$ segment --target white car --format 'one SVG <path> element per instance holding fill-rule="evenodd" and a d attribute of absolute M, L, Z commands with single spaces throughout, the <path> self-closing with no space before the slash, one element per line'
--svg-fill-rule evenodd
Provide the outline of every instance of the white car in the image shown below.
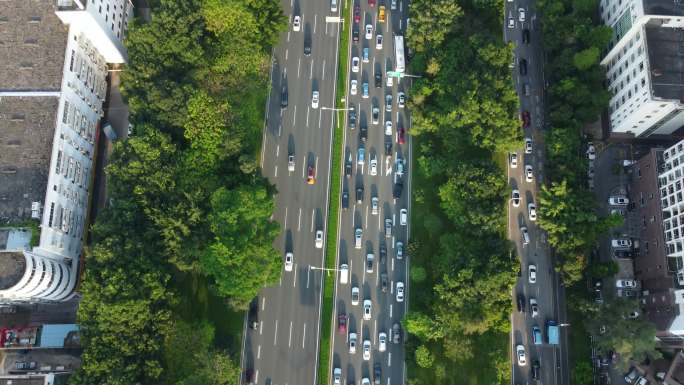
<path fill-rule="evenodd" d="M 529 203 L 528 206 L 528 214 L 530 221 L 536 221 L 537 217 L 536 211 L 536 207 L 534 203 Z"/>
<path fill-rule="evenodd" d="M 370 320 L 372 315 L 372 304 L 370 300 L 366 299 L 367 300 L 364 300 L 363 308 L 364 306 L 363 319 L 366 320 Z"/>
<path fill-rule="evenodd" d="M 377 159 L 376 155 L 372 155 L 370 161 L 369 167 L 369 171 L 371 176 L 376 176 L 377 174 Z"/>
<path fill-rule="evenodd" d="M 369 385 L 371 384 L 369 379 L 365 377 L 361 379 L 361 385 Z"/>
<path fill-rule="evenodd" d="M 528 137 L 526 138 L 525 139 L 525 154 L 531 154 L 533 149 L 532 144 L 532 139 Z"/>
<path fill-rule="evenodd" d="M 526 356 L 525 349 L 523 345 L 517 345 L 516 348 L 517 362 L 519 366 L 525 366 L 526 364 Z"/>
<path fill-rule="evenodd" d="M 385 124 L 385 135 L 390 136 L 394 135 L 393 134 L 392 126 L 392 122 L 390 121 L 386 121 Z"/>
<path fill-rule="evenodd" d="M 340 385 L 341 383 L 341 375 L 342 373 L 341 368 L 334 368 L 334 384 L 336 385 Z"/>
<path fill-rule="evenodd" d="M 531 183 L 533 180 L 533 169 L 531 165 L 526 165 L 525 168 L 525 181 Z"/>
<path fill-rule="evenodd" d="M 403 302 L 404 298 L 404 286 L 403 282 L 400 282 L 400 281 L 396 283 L 396 301 L 399 302 Z"/>
<path fill-rule="evenodd" d="M 513 152 L 511 153 L 510 154 L 510 168 L 517 168 L 518 162 L 518 156 L 517 152 Z"/>
<path fill-rule="evenodd" d="M 293 253 L 289 252 L 285 254 L 285 271 L 292 271 L 293 267 Z"/>
<path fill-rule="evenodd" d="M 376 125 L 379 124 L 379 120 L 380 112 L 379 108 L 374 106 L 373 108 L 372 106 L 372 112 L 371 116 L 372 118 L 372 124 Z"/>
<path fill-rule="evenodd" d="M 294 155 L 288 155 L 288 171 L 290 172 L 294 172 L 295 168 L 295 159 Z"/>
<path fill-rule="evenodd" d="M 538 304 L 536 299 L 534 298 L 530 298 L 529 301 L 530 305 L 530 309 L 532 317 L 535 318 L 538 316 Z"/>
<path fill-rule="evenodd" d="M 297 15 L 293 17 L 293 31 L 297 32 L 300 31 L 301 27 L 301 17 Z"/>
<path fill-rule="evenodd" d="M 396 10 L 397 8 L 397 0 L 391 0 L 390 9 L 392 10 Z"/>
<path fill-rule="evenodd" d="M 351 292 L 351 301 L 352 305 L 357 306 L 359 303 L 359 298 L 360 294 L 359 292 L 359 288 L 355 286 L 356 287 L 352 287 Z"/>
<path fill-rule="evenodd" d="M 379 33 L 376 37 L 376 49 L 378 50 L 382 50 L 383 46 L 383 36 L 380 34 Z"/>
<path fill-rule="evenodd" d="M 520 194 L 519 190 L 515 189 L 513 189 L 512 192 L 512 199 L 511 197 L 513 207 L 519 207 L 520 203 Z"/>
<path fill-rule="evenodd" d="M 356 350 L 357 337 L 356 333 L 351 333 L 350 331 L 349 336 L 349 354 L 355 354 Z"/>
<path fill-rule="evenodd" d="M 356 56 L 352 58 L 352 68 L 351 66 L 352 72 L 357 73 L 359 72 L 359 67 L 360 61 L 359 57 L 356 57 Z"/>
<path fill-rule="evenodd" d="M 513 17 L 510 17 L 508 20 L 508 28 L 512 29 L 515 28 L 515 21 Z"/>
<path fill-rule="evenodd" d="M 586 153 L 588 159 L 591 160 L 595 160 L 596 156 L 596 150 L 594 145 L 593 144 L 589 144 Z"/>
<path fill-rule="evenodd" d="M 358 90 L 358 83 L 356 79 L 352 80 L 351 79 L 351 84 L 350 91 L 351 95 L 356 95 Z"/>
<path fill-rule="evenodd" d="M 380 332 L 379 335 L 378 342 L 379 346 L 378 349 L 380 352 L 384 352 L 386 350 L 387 338 L 387 334 L 384 332 Z"/>
<path fill-rule="evenodd" d="M 363 345 L 363 360 L 366 361 L 370 360 L 371 352 L 371 344 L 370 340 L 364 340 Z"/>
<path fill-rule="evenodd" d="M 619 288 L 636 288 L 638 283 L 634 280 L 630 279 L 619 279 L 617 280 L 616 281 L 616 287 Z"/>
<path fill-rule="evenodd" d="M 406 97 L 404 92 L 399 92 L 397 96 L 397 104 L 398 108 L 403 108 L 405 107 Z"/>
<path fill-rule="evenodd" d="M 526 17 L 525 13 L 525 9 L 524 8 L 520 8 L 518 9 L 519 15 L 519 20 L 520 22 L 524 22 Z"/>
<path fill-rule="evenodd" d="M 365 36 L 366 40 L 370 40 L 372 39 L 373 31 L 373 27 L 371 24 L 367 24 L 365 28 Z"/>
<path fill-rule="evenodd" d="M 312 103 L 311 101 L 312 108 L 317 109 L 319 105 L 319 91 L 313 91 L 312 96 Z"/>
<path fill-rule="evenodd" d="M 371 211 L 372 215 L 377 215 L 379 211 L 379 200 L 377 196 L 375 196 L 371 198 Z"/>
<path fill-rule="evenodd" d="M 362 228 L 358 227 L 355 231 L 355 248 L 357 249 L 361 249 L 362 247 L 362 236 L 363 232 Z"/>
<path fill-rule="evenodd" d="M 323 247 L 323 231 L 321 230 L 317 230 L 315 236 L 315 247 L 320 249 L 321 248 Z"/>
<path fill-rule="evenodd" d="M 629 239 L 613 239 L 611 242 L 612 247 L 615 248 L 630 248 L 632 245 L 632 241 Z"/>
<path fill-rule="evenodd" d="M 609 205 L 622 206 L 626 206 L 629 204 L 629 200 L 627 197 L 621 196 L 611 196 L 608 201 Z"/>
<path fill-rule="evenodd" d="M 536 265 L 532 264 L 530 266 L 529 264 L 528 271 L 529 274 L 528 279 L 530 284 L 532 284 L 536 283 L 536 271 L 537 273 Z"/>
<path fill-rule="evenodd" d="M 407 210 L 408 209 L 404 208 L 400 210 L 400 225 L 404 226 L 407 225 Z"/>

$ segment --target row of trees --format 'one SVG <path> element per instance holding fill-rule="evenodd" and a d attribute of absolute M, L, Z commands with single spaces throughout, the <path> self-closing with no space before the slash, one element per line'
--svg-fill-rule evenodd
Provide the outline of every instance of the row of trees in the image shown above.
<path fill-rule="evenodd" d="M 612 35 L 612 30 L 595 22 L 595 16 L 598 5 L 598 0 L 584 0 L 569 2 L 561 0 L 541 0 L 536 3 L 543 16 L 541 20 L 544 48 L 547 59 L 545 73 L 549 83 L 549 130 L 545 136 L 547 159 L 546 165 L 551 184 L 543 187 L 540 196 L 539 224 L 548 234 L 550 243 L 556 251 L 565 283 L 569 286 L 581 282 L 583 278 L 602 278 L 616 274 L 616 264 L 589 260 L 587 256 L 595 246 L 599 235 L 620 224 L 622 220 L 619 216 L 599 217 L 596 213 L 596 198 L 586 185 L 587 160 L 584 155 L 581 131 L 584 125 L 596 120 L 609 103 L 610 95 L 603 85 L 605 74 L 599 63 L 601 51 L 605 49 Z M 658 357 L 659 353 L 655 349 L 655 327 L 639 315 L 632 313 L 640 307 L 635 300 L 609 297 L 602 306 L 586 298 L 587 291 L 584 285 L 578 284 L 569 289 L 568 306 L 574 326 L 570 332 L 586 331 L 594 337 L 593 344 L 605 354 L 609 351 L 616 352 L 619 368 L 627 369 L 630 359 L 640 360 Z M 592 366 L 588 350 L 578 348 L 576 352 L 585 352 L 586 356 L 575 356 L 571 382 L 578 385 L 593 384 Z M 581 344 L 586 345 L 586 339 L 581 339 Z"/>
<path fill-rule="evenodd" d="M 507 335 L 510 329 L 511 291 L 519 268 L 511 245 L 506 238 L 506 201 L 509 194 L 503 160 L 510 149 L 521 146 L 521 133 L 518 118 L 518 99 L 512 83 L 509 65 L 512 58 L 512 48 L 501 42 L 502 1 L 415 0 L 411 2 L 409 10 L 411 22 L 407 37 L 408 46 L 413 50 L 410 72 L 424 75 L 412 84 L 410 103 L 416 149 L 412 242 L 409 246 L 412 259 L 412 310 L 402 322 L 410 335 L 407 342 L 410 384 L 444 383 L 448 378 L 461 379 L 461 383 L 504 383 L 510 381 Z"/>
<path fill-rule="evenodd" d="M 269 48 L 286 23 L 276 0 L 161 0 L 153 4 L 151 21 L 131 23 L 126 42 L 130 61 L 122 77 L 122 90 L 129 105 L 136 133 L 130 139 L 116 144 L 107 171 L 110 204 L 98 217 L 92 229 L 93 246 L 88 250 L 78 320 L 82 326 L 83 366 L 71 379 L 71 384 L 235 384 L 238 378 L 237 347 L 218 344 L 214 337 L 219 326 L 207 317 L 207 308 L 195 313 L 184 308 L 206 300 L 207 295 L 224 299 L 225 311 L 244 309 L 262 286 L 277 282 L 281 266 L 279 254 L 272 245 L 280 226 L 269 219 L 274 207 L 274 189 L 259 173 L 256 156 L 260 142 L 264 101 L 268 87 Z"/>

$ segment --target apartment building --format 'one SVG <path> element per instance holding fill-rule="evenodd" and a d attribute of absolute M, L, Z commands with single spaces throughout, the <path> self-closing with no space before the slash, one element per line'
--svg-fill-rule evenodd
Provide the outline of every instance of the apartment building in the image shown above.
<path fill-rule="evenodd" d="M 670 134 L 684 125 L 684 18 L 684 2 L 673 0 L 600 0 L 600 20 L 613 29 L 613 36 L 606 55 L 601 62 L 607 72 L 607 86 L 612 95 L 609 106 L 611 131 L 615 133 L 630 134 L 639 137 Z"/>
<path fill-rule="evenodd" d="M 128 0 L 31 0 L 8 0 L 0 8 L 0 36 L 2 56 L 11 60 L 0 60 L 0 223 L 4 226 L 0 232 L 0 302 L 54 300 L 65 300 L 71 296 L 76 285 L 89 199 L 95 148 L 107 90 L 108 63 L 123 63 L 126 59 L 122 38 L 132 15 L 132 3 Z M 21 225 L 33 220 L 39 222 L 39 240 L 32 245 Z"/>

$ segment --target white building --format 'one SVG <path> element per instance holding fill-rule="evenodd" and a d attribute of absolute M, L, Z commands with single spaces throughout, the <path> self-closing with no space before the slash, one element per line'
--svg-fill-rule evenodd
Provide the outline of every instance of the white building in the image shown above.
<path fill-rule="evenodd" d="M 684 56 L 684 2 L 673 0 L 601 0 L 600 5 L 601 20 L 613 29 L 613 37 L 608 52 L 601 63 L 607 71 L 608 88 L 612 95 L 609 106 L 611 131 L 644 137 L 654 134 L 670 134 L 684 125 L 684 70 L 682 63 Z"/>
<path fill-rule="evenodd" d="M 0 265 L 4 271 L 0 272 L 0 301 L 64 300 L 70 297 L 78 279 L 78 263 L 81 252 L 89 199 L 96 139 L 107 90 L 107 63 L 124 63 L 126 56 L 121 39 L 132 15 L 131 0 L 35 1 L 11 0 L 3 2 L 0 13 L 0 36 L 11 59 L 0 65 L 0 198 L 0 220 L 12 224 L 32 217 L 40 220 L 40 241 L 32 250 L 0 247 Z"/>

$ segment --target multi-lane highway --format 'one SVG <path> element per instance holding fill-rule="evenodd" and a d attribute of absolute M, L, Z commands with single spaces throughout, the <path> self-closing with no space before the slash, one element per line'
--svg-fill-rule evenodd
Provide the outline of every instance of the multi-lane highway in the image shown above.
<path fill-rule="evenodd" d="M 289 20 L 289 30 L 281 34 L 279 42 L 274 49 L 271 76 L 272 91 L 269 98 L 261 158 L 263 174 L 277 187 L 276 208 L 273 218 L 283 226 L 283 232 L 275 244 L 284 256 L 291 251 L 293 258 L 292 269 L 288 272 L 284 266 L 280 284 L 262 290 L 250 314 L 245 333 L 242 363 L 243 383 L 304 385 L 316 383 L 320 331 L 319 327 L 322 274 L 308 267 L 322 267 L 326 238 L 316 245 L 316 232 L 326 234 L 331 145 L 333 124 L 333 111 L 326 109 L 334 106 L 340 24 L 326 22 L 326 16 L 338 16 L 331 8 L 330 1 L 302 0 L 283 0 L 282 7 Z M 312 99 L 317 90 L 319 99 L 316 104 Z M 299 17 L 299 29 L 294 24 L 295 16 Z"/>
<path fill-rule="evenodd" d="M 339 219 L 339 235 L 338 266 L 347 265 L 349 269 L 349 280 L 337 279 L 335 294 L 335 313 L 337 322 L 332 347 L 331 377 L 336 369 L 341 371 L 341 384 L 364 384 L 366 380 L 378 384 L 404 384 L 405 378 L 403 331 L 395 338 L 392 326 L 397 327 L 406 310 L 408 294 L 408 257 L 407 252 L 410 179 L 408 167 L 410 163 L 410 139 L 407 133 L 410 122 L 408 111 L 399 99 L 400 92 L 407 95 L 408 79 L 388 78 L 388 74 L 397 70 L 394 37 L 405 33 L 407 8 L 406 1 L 382 1 L 352 0 L 347 19 L 352 20 L 350 58 L 347 89 L 348 104 L 356 116 L 354 124 L 348 113 L 344 137 L 345 171 L 342 177 L 343 202 Z M 340 315 L 346 319 L 346 328 L 339 328 Z M 365 302 L 370 304 L 370 315 L 365 314 Z M 378 41 L 380 34 L 383 40 L 380 48 Z M 384 7 L 384 22 L 381 16 Z"/>
<path fill-rule="evenodd" d="M 512 294 L 514 303 L 511 338 L 512 378 L 514 384 L 532 384 L 536 383 L 566 385 L 568 381 L 566 333 L 563 329 L 564 310 L 563 291 L 559 284 L 558 276 L 553 269 L 551 251 L 545 239 L 545 233 L 536 225 L 535 213 L 531 213 L 530 204 L 534 204 L 534 211 L 538 209 L 538 188 L 546 181 L 543 172 L 544 150 L 543 138 L 544 120 L 544 89 L 542 43 L 539 22 L 532 0 L 519 0 L 505 2 L 505 38 L 515 44 L 515 59 L 512 65 L 515 84 L 520 95 L 521 117 L 526 145 L 514 154 L 517 158 L 517 166 L 509 157 L 508 176 L 512 194 L 509 204 L 508 230 L 510 239 L 516 243 L 522 274 Z M 562 325 L 560 346 L 549 344 L 546 323 L 550 319 Z M 519 365 L 516 349 L 518 345 L 525 346 L 526 365 Z M 533 330 L 535 326 L 539 328 L 541 340 L 535 345 Z M 536 279 L 530 280 L 531 265 L 536 269 Z M 537 314 L 533 314 L 531 300 L 536 301 Z M 527 228 L 528 240 L 523 233 L 522 228 Z M 515 199 L 513 191 L 518 191 L 519 199 Z M 535 376 L 533 367 L 538 364 L 538 371 Z M 524 306 L 519 312 L 519 301 Z"/>

